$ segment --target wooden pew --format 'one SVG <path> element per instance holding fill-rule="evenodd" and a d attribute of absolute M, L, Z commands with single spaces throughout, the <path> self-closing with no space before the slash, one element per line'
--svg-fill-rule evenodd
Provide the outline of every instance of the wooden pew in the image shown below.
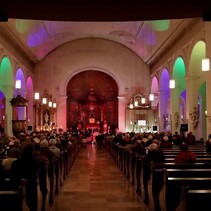
<path fill-rule="evenodd" d="M 184 207 L 184 211 L 190 211 L 197 210 L 210 211 L 210 204 L 211 194 L 211 190 L 203 189 L 193 189 L 186 186 L 185 189 L 186 190 L 184 196 L 185 205 Z"/>
<path fill-rule="evenodd" d="M 167 210 L 175 209 L 177 205 L 178 207 L 179 199 L 181 199 L 175 196 L 179 196 L 180 190 L 181 192 L 181 188 L 178 184 L 178 180 L 175 185 L 171 180 L 167 179 L 173 177 L 181 178 L 188 177 L 199 177 L 197 178 L 206 177 L 210 177 L 211 171 L 211 165 L 201 163 L 189 164 L 182 164 L 165 163 L 161 164 L 153 164 L 152 169 L 152 189 L 155 206 L 160 207 L 159 197 L 160 193 L 163 188 L 163 185 L 166 185 L 165 191 L 166 193 L 166 204 Z M 168 181 L 171 181 L 171 185 L 169 185 Z"/>
<path fill-rule="evenodd" d="M 22 196 L 23 198 L 23 187 L 21 183 L 18 188 L 14 187 L 14 186 L 10 179 L 5 177 L 3 165 L 0 165 L 0 210 L 2 211 L 13 210 L 22 211 L 23 205 Z"/>

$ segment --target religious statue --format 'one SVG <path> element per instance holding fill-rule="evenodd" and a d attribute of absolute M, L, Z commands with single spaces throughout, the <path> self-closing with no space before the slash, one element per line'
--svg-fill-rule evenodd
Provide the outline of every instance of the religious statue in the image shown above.
<path fill-rule="evenodd" d="M 43 114 L 43 125 L 49 125 L 50 118 L 49 113 L 48 109 L 47 111 L 46 109 Z"/>
<path fill-rule="evenodd" d="M 192 119 L 193 128 L 196 129 L 198 125 L 199 122 L 198 111 L 196 106 L 193 107 L 193 112 L 190 113 L 191 121 Z"/>

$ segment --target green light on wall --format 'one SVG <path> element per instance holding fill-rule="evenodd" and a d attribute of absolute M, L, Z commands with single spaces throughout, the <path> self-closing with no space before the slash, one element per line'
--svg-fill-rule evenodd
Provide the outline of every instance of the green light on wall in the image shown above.
<path fill-rule="evenodd" d="M 0 74 L 1 84 L 13 84 L 13 77 L 12 66 L 10 60 L 6 57 L 5 56 L 2 60 L 0 68 Z"/>
<path fill-rule="evenodd" d="M 175 62 L 174 64 L 173 71 L 173 77 L 176 81 L 178 88 L 179 86 L 181 90 L 184 90 L 186 86 L 186 82 L 184 78 L 185 78 L 186 72 L 185 65 L 183 59 L 180 57 L 178 57 Z"/>
<path fill-rule="evenodd" d="M 36 29 L 37 25 L 36 26 L 36 21 L 26 20 L 17 19 L 16 22 L 16 31 L 23 34 L 27 34 L 32 32 L 32 31 Z"/>
<path fill-rule="evenodd" d="M 150 21 L 148 22 L 151 26 L 153 30 L 158 31 L 165 31 L 169 29 L 169 24 L 170 24 L 169 20 L 157 20 L 155 21 Z"/>

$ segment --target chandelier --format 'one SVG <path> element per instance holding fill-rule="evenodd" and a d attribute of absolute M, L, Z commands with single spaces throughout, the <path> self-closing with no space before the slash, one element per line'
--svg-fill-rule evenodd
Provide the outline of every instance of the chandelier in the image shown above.
<path fill-rule="evenodd" d="M 154 99 L 154 94 L 150 94 L 149 96 L 149 100 L 147 100 L 144 96 L 144 95 L 137 93 L 135 94 L 134 94 L 131 98 L 129 102 L 128 109 L 133 110 L 147 110 L 151 109 L 151 101 L 155 100 Z"/>

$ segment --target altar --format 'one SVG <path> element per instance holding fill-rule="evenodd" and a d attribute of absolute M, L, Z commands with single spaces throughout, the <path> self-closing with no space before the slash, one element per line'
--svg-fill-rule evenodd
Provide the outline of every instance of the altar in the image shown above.
<path fill-rule="evenodd" d="M 86 123 L 85 124 L 86 131 L 87 130 L 91 131 L 92 135 L 95 131 L 98 131 L 99 133 L 100 129 L 100 122 L 96 122 L 95 119 L 96 118 L 89 118 L 89 121 Z"/>

